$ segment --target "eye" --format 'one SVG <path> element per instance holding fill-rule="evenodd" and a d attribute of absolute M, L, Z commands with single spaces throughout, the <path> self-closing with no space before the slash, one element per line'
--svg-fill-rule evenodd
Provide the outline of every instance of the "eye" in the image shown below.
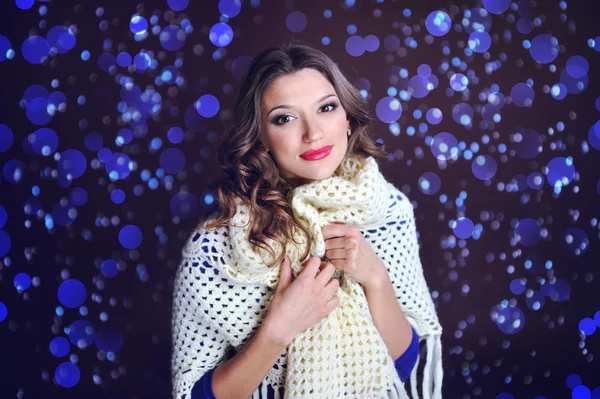
<path fill-rule="evenodd" d="M 285 120 L 285 121 L 282 119 L 289 118 L 293 118 L 289 115 L 283 114 L 285 115 L 279 115 L 272 119 L 272 123 L 276 124 L 277 125 L 282 125 L 286 124 L 290 121 L 289 120 Z M 322 110 L 328 107 L 332 107 L 329 111 L 325 111 L 325 113 L 329 113 L 335 110 L 338 106 L 338 104 L 334 102 L 332 102 L 321 107 L 321 111 Z"/>
<path fill-rule="evenodd" d="M 322 108 L 322 109 L 328 107 L 332 107 L 330 111 L 326 111 L 329 112 L 331 112 L 335 110 L 338 106 L 336 103 L 331 103 L 324 105 Z"/>
<path fill-rule="evenodd" d="M 286 123 L 289 121 L 285 121 L 285 123 L 281 123 L 281 120 L 285 118 L 291 118 L 291 116 L 289 115 L 280 115 L 282 116 L 278 116 L 273 119 L 272 122 L 277 125 L 281 125 Z"/>

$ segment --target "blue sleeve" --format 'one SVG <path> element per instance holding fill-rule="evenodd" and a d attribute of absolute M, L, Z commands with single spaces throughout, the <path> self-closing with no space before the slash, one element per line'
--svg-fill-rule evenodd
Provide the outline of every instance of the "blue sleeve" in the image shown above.
<path fill-rule="evenodd" d="M 194 385 L 191 392 L 191 399 L 216 399 L 213 392 L 212 387 L 212 377 L 216 367 L 215 367 L 203 375 Z"/>
<path fill-rule="evenodd" d="M 192 389 L 191 394 L 191 399 L 216 399 L 212 389 L 212 376 L 216 367 L 209 371 L 202 377 L 197 381 Z M 269 385 L 268 390 L 267 399 L 274 399 L 274 391 Z M 283 397 L 284 389 L 280 387 L 280 397 Z"/>
<path fill-rule="evenodd" d="M 411 343 L 407 349 L 395 362 L 395 367 L 400 377 L 402 382 L 406 381 L 415 365 L 419 349 L 419 338 L 413 327 L 412 330 L 413 333 Z M 191 393 L 191 399 L 216 399 L 212 389 L 212 378 L 215 368 L 213 368 L 204 375 L 195 383 Z"/>
<path fill-rule="evenodd" d="M 410 344 L 406 351 L 395 361 L 395 366 L 398 373 L 402 382 L 405 382 L 408 378 L 416 363 L 417 358 L 419 353 L 419 337 L 413 327 L 412 330 L 412 339 Z"/>

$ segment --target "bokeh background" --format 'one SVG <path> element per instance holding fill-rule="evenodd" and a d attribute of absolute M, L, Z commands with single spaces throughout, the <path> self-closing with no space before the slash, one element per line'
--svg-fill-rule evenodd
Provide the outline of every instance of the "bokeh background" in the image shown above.
<path fill-rule="evenodd" d="M 3 0 L 0 5 L 0 346 L 0 398 L 170 398 L 171 312 L 172 282 L 184 242 L 202 215 L 215 211 L 210 182 L 222 176 L 216 160 L 216 142 L 231 116 L 237 90 L 250 59 L 264 48 L 296 40 L 315 46 L 334 59 L 367 100 L 375 118 L 371 134 L 386 145 L 388 159 L 382 168 L 385 176 L 409 196 L 415 205 L 424 271 L 443 326 L 444 398 L 600 398 L 600 329 L 599 259 L 600 217 L 600 15 L 596 1 L 526 1 L 260 0 L 125 0 Z"/>

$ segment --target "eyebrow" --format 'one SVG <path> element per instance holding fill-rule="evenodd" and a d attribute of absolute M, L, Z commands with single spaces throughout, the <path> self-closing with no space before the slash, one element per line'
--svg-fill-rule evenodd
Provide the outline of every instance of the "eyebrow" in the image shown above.
<path fill-rule="evenodd" d="M 281 108 L 292 108 L 292 106 L 286 104 L 282 104 L 273 108 L 269 111 L 267 115 L 268 115 L 274 111 L 275 110 Z M 335 96 L 337 96 L 334 94 L 328 94 L 316 101 L 316 103 L 317 103 L 321 102 L 330 97 Z"/>

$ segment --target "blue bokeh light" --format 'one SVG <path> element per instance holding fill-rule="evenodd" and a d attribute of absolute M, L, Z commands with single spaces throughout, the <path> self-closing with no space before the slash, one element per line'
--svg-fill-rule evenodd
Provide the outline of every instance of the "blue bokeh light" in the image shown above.
<path fill-rule="evenodd" d="M 511 0 L 482 0 L 483 5 L 484 7 L 489 13 L 494 14 L 501 14 L 508 10 L 510 6 L 511 2 Z"/>
<path fill-rule="evenodd" d="M 90 345 L 94 342 L 95 334 L 95 328 L 91 322 L 85 319 L 79 319 L 74 322 L 67 328 L 69 340 L 71 343 L 81 349 L 86 347 Z"/>
<path fill-rule="evenodd" d="M 146 32 L 149 25 L 148 26 L 148 22 L 143 16 L 137 15 L 133 15 L 130 21 L 130 25 L 129 25 L 131 32 L 132 32 L 136 35 L 142 35 Z"/>
<path fill-rule="evenodd" d="M 452 228 L 454 233 L 457 237 L 461 239 L 465 239 L 469 238 L 473 235 L 474 229 L 474 223 L 470 218 L 466 217 L 461 217 L 453 222 Z"/>
<path fill-rule="evenodd" d="M 196 101 L 195 106 L 198 113 L 202 116 L 206 118 L 211 118 L 215 116 L 218 112 L 220 108 L 219 100 L 214 96 L 210 94 L 207 94 L 202 96 Z"/>
<path fill-rule="evenodd" d="M 377 102 L 376 107 L 376 114 L 379 119 L 380 120 L 385 123 L 391 123 L 397 121 L 401 117 L 402 113 L 402 106 L 399 100 L 393 97 L 384 97 Z"/>
<path fill-rule="evenodd" d="M 0 302 L 0 322 L 4 321 L 6 318 L 8 314 L 8 310 L 6 306 L 3 302 Z"/>
<path fill-rule="evenodd" d="M 427 30 L 431 35 L 436 36 L 443 36 L 449 32 L 451 28 L 451 20 L 449 15 L 445 12 L 440 10 L 441 11 L 434 11 L 429 14 L 426 19 L 426 26 Z"/>
<path fill-rule="evenodd" d="M 518 242 L 523 245 L 527 246 L 531 246 L 536 244 L 540 239 L 540 234 L 541 228 L 539 224 L 535 219 L 529 218 L 524 218 L 517 223 L 515 227 L 515 236 Z"/>
<path fill-rule="evenodd" d="M 186 9 L 189 4 L 189 0 L 167 0 L 167 3 L 170 8 L 174 11 L 182 11 Z"/>
<path fill-rule="evenodd" d="M 58 169 L 62 174 L 67 175 L 74 179 L 82 176 L 87 168 L 87 162 L 86 158 L 79 150 L 73 149 L 69 149 L 62 153 L 58 162 Z"/>
<path fill-rule="evenodd" d="M 185 191 L 180 191 L 174 195 L 171 199 L 170 204 L 170 208 L 173 214 L 183 219 L 189 219 L 195 216 L 197 210 L 197 206 L 198 202 L 196 197 L 192 193 Z"/>
<path fill-rule="evenodd" d="M 307 17 L 303 12 L 299 11 L 292 11 L 287 15 L 286 20 L 286 25 L 289 30 L 295 33 L 302 32 L 306 28 L 307 24 Z"/>
<path fill-rule="evenodd" d="M 215 46 L 220 47 L 225 47 L 232 43 L 233 37 L 233 30 L 228 24 L 224 23 L 216 23 L 210 30 L 209 35 L 209 39 Z"/>
<path fill-rule="evenodd" d="M 220 13 L 229 18 L 232 18 L 238 15 L 241 11 L 242 6 L 240 0 L 219 0 L 218 8 Z"/>
<path fill-rule="evenodd" d="M 14 135 L 10 127 L 4 124 L 0 123 L 0 152 L 3 152 L 8 150 L 12 146 L 14 139 Z"/>
<path fill-rule="evenodd" d="M 177 51 L 181 49 L 185 44 L 186 36 L 185 32 L 179 27 L 175 25 L 171 25 L 164 27 L 159 36 L 160 42 L 164 49 L 171 51 Z"/>
<path fill-rule="evenodd" d="M 27 290 L 31 285 L 31 278 L 28 274 L 24 272 L 20 272 L 15 275 L 13 281 L 14 279 L 14 284 L 15 288 L 19 291 Z"/>
<path fill-rule="evenodd" d="M 132 225 L 125 225 L 120 231 L 118 236 L 120 244 L 125 248 L 130 249 L 135 249 L 141 244 L 143 235 L 139 227 Z"/>
<path fill-rule="evenodd" d="M 102 263 L 101 268 L 101 272 L 104 276 L 109 278 L 113 278 L 117 275 L 119 270 L 118 265 L 118 264 L 115 260 L 111 259 L 107 259 Z"/>
<path fill-rule="evenodd" d="M 488 180 L 494 177 L 497 171 L 497 164 L 495 160 L 490 155 L 484 154 L 486 155 L 480 155 L 475 158 L 472 163 L 472 172 L 478 179 L 483 180 Z"/>
<path fill-rule="evenodd" d="M 124 341 L 123 336 L 121 332 L 115 328 L 110 327 L 102 326 L 95 333 L 95 343 L 98 350 L 104 353 L 108 353 L 111 352 L 115 353 L 119 351 L 122 346 Z"/>
<path fill-rule="evenodd" d="M 55 337 L 51 342 L 49 348 L 51 353 L 56 357 L 64 357 L 69 353 L 70 349 L 70 344 L 68 340 L 64 337 Z"/>
<path fill-rule="evenodd" d="M 80 281 L 76 279 L 68 279 L 61 283 L 58 289 L 58 298 L 62 305 L 68 308 L 76 308 L 80 306 L 86 301 L 87 291 L 84 284 Z"/>
<path fill-rule="evenodd" d="M 80 377 L 80 371 L 77 365 L 70 362 L 63 362 L 56 367 L 55 374 L 55 379 L 58 384 L 62 387 L 67 388 L 71 388 L 78 384 Z"/>
<path fill-rule="evenodd" d="M 23 56 L 29 63 L 34 64 L 40 64 L 48 58 L 50 50 L 50 46 L 47 40 L 40 36 L 29 36 L 23 43 L 21 49 Z"/>
<path fill-rule="evenodd" d="M 557 58 L 559 51 L 559 44 L 557 38 L 549 34 L 539 34 L 531 41 L 530 54 L 533 59 L 538 62 L 542 64 L 546 64 L 552 62 Z"/>

